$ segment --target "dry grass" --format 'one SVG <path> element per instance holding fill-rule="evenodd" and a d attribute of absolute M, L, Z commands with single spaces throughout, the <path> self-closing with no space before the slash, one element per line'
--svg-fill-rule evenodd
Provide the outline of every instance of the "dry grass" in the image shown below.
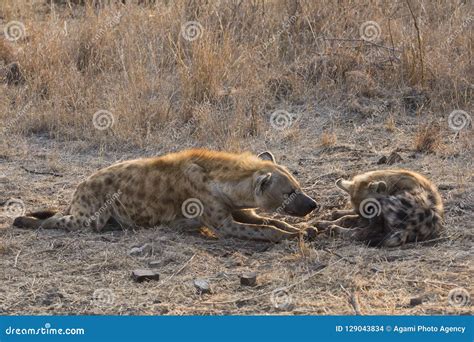
<path fill-rule="evenodd" d="M 155 143 L 168 143 L 172 137 L 166 135 L 169 125 L 183 126 L 191 119 L 195 120 L 196 130 L 190 134 L 198 141 L 202 133 L 219 141 L 220 146 L 237 149 L 239 140 L 266 130 L 270 113 L 283 105 L 289 107 L 312 101 L 334 104 L 347 101 L 347 94 L 373 99 L 384 98 L 396 103 L 395 110 L 415 112 L 423 105 L 424 115 L 447 114 L 454 108 L 467 108 L 473 93 L 467 76 L 472 73 L 472 37 L 467 4 L 441 1 L 411 4 L 422 38 L 421 52 L 412 16 L 406 2 L 378 1 L 368 7 L 355 1 L 340 3 L 336 1 L 212 2 L 160 1 L 148 6 L 139 6 L 133 1 L 125 7 L 119 4 L 104 7 L 59 5 L 58 2 L 4 0 L 0 6 L 0 12 L 4 25 L 12 20 L 22 21 L 26 29 L 26 36 L 15 43 L 1 41 L 0 57 L 5 63 L 18 62 L 26 82 L 22 87 L 1 87 L 0 119 L 7 120 L 22 115 L 9 133 L 37 134 L 42 133 L 63 139 L 80 139 L 95 144 L 144 146 Z M 113 129 L 105 133 L 92 129 L 92 115 L 99 110 L 109 110 L 115 117 Z M 378 22 L 381 36 L 372 43 L 360 40 L 360 25 L 369 20 Z M 184 39 L 180 32 L 182 24 L 192 20 L 198 21 L 202 27 L 202 37 L 191 42 Z"/>
<path fill-rule="evenodd" d="M 446 207 L 446 230 L 440 240 L 392 249 L 367 248 L 363 244 L 321 236 L 315 243 L 288 241 L 277 244 L 262 243 L 232 239 L 217 240 L 191 232 L 172 230 L 168 227 L 130 231 L 68 233 L 60 231 L 28 231 L 10 228 L 11 219 L 0 218 L 1 266 L 5 271 L 1 275 L 0 312 L 4 314 L 321 314 L 355 314 L 348 293 L 358 296 L 361 314 L 467 314 L 472 312 L 472 306 L 456 307 L 448 304 L 448 292 L 454 288 L 463 287 L 472 293 L 471 268 L 473 193 L 474 181 L 465 158 L 444 159 L 432 154 L 418 155 L 413 160 L 407 150 L 400 153 L 405 160 L 394 166 L 423 171 L 439 185 Z M 11 182 L 3 182 L 9 196 L 23 199 L 28 209 L 46 206 L 65 208 L 76 184 L 93 170 L 119 159 L 134 156 L 138 151 L 125 155 L 118 153 L 99 161 L 95 155 L 73 154 L 69 143 L 56 143 L 44 149 L 44 141 L 29 141 L 29 157 L 14 157 L 1 169 Z M 284 164 L 299 175 L 303 186 L 324 208 L 314 216 L 328 215 L 333 208 L 343 208 L 347 198 L 333 186 L 335 180 L 375 167 L 382 151 L 366 150 L 350 143 L 328 147 L 318 147 L 316 142 L 298 153 L 294 146 L 271 146 L 280 161 L 287 154 Z M 147 267 L 150 261 L 157 261 L 162 280 L 138 284 L 131 280 L 131 269 Z M 20 170 L 19 164 L 40 171 L 50 171 L 45 162 L 48 154 L 57 152 L 57 159 L 64 161 L 61 172 L 64 177 L 30 174 Z M 258 272 L 258 285 L 254 287 L 239 286 L 239 275 L 250 271 Z M 275 307 L 271 299 L 273 291 L 285 288 L 288 298 L 292 305 Z M 210 282 L 212 294 L 198 295 L 193 285 L 195 278 L 204 278 Z M 132 247 L 146 244 L 153 246 L 150 253 L 140 256 L 129 256 Z M 403 150 L 412 143 L 409 136 L 398 141 Z M 410 298 L 423 297 L 423 304 L 411 307 Z M 339 136 L 349 142 L 351 133 L 340 129 Z M 104 298 L 94 299 L 94 291 L 102 291 Z M 376 144 L 385 139 L 377 137 Z M 374 137 L 370 133 L 362 138 Z"/>
<path fill-rule="evenodd" d="M 435 122 L 431 122 L 429 123 L 420 125 L 417 132 L 415 137 L 414 146 L 415 150 L 419 152 L 423 152 L 432 153 L 439 149 L 442 142 L 441 132 L 441 128 L 439 124 Z"/>
<path fill-rule="evenodd" d="M 335 132 L 323 132 L 321 135 L 321 146 L 327 146 L 325 147 L 333 146 L 336 144 L 337 140 L 337 136 Z"/>
<path fill-rule="evenodd" d="M 28 210 L 43 207 L 66 208 L 75 186 L 92 172 L 113 162 L 198 146 L 230 150 L 273 151 L 281 163 L 288 166 L 305 188 L 323 207 L 313 218 L 346 206 L 346 198 L 333 187 L 335 179 L 382 167 L 407 168 L 423 173 L 439 185 L 446 208 L 446 230 L 440 240 L 393 249 L 373 249 L 357 243 L 324 237 L 314 242 L 288 241 L 278 244 L 216 239 L 164 227 L 146 230 L 97 233 L 33 232 L 12 228 L 12 218 L 0 215 L 0 267 L 5 270 L 0 277 L 0 313 L 7 314 L 354 314 L 351 297 L 358 297 L 361 314 L 471 314 L 472 306 L 457 307 L 447 304 L 448 291 L 459 286 L 472 292 L 472 223 L 474 179 L 472 173 L 473 142 L 472 125 L 455 132 L 448 123 L 448 115 L 456 108 L 472 113 L 472 9 L 463 1 L 373 1 L 369 5 L 354 1 L 149 1 L 149 6 L 134 0 L 102 7 L 73 5 L 82 1 L 4 0 L 0 2 L 0 33 L 8 22 L 16 19 L 25 25 L 26 35 L 15 43 L 0 37 L 0 204 L 11 198 L 22 198 Z M 137 284 L 130 279 L 131 268 L 146 267 L 151 259 L 159 262 L 161 281 Z M 99 110 L 110 111 L 115 123 L 107 130 L 95 129 L 92 116 Z M 185 40 L 180 29 L 187 21 L 199 21 L 203 34 L 194 41 Z M 360 26 L 374 20 L 382 30 L 374 42 L 361 39 Z M 279 309 L 271 302 L 272 291 L 284 287 L 293 304 Z M 237 275 L 247 271 L 258 271 L 259 283 L 255 288 L 240 287 Z M 191 280 L 197 278 L 209 279 L 213 294 L 197 296 Z M 104 288 L 113 293 L 113 303 L 93 301 L 93 291 Z M 152 244 L 152 254 L 141 257 L 127 255 L 131 247 Z M 395 150 L 403 158 L 394 165 L 380 166 L 377 161 Z M 412 297 L 423 297 L 423 304 L 413 307 L 408 305 Z M 279 121 L 270 121 L 276 111 L 283 115 Z M 26 173 L 23 167 L 47 174 Z"/>

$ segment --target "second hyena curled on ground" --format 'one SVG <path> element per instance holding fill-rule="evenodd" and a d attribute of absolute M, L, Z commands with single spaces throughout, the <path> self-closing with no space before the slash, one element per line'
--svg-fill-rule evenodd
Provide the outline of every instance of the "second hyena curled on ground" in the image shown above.
<path fill-rule="evenodd" d="M 357 175 L 351 180 L 340 179 L 336 181 L 336 186 L 349 194 L 353 210 L 333 212 L 333 221 L 319 221 L 315 224 L 319 229 L 331 231 L 346 237 L 369 242 L 370 245 L 392 247 L 401 245 L 405 243 L 430 239 L 437 236 L 442 228 L 443 210 L 442 199 L 435 186 L 423 176 L 415 172 L 404 170 L 379 170 Z"/>
<path fill-rule="evenodd" d="M 286 168 L 276 163 L 272 154 L 266 151 L 258 156 L 247 153 L 237 154 L 196 149 L 156 157 L 122 162 L 100 170 L 78 185 L 69 208 L 62 215 L 51 212 L 36 212 L 16 219 L 14 225 L 27 228 L 59 228 L 74 230 L 90 227 L 99 231 L 112 219 L 122 225 L 131 226 L 153 226 L 161 224 L 202 225 L 211 229 L 219 236 L 229 236 L 252 239 L 275 241 L 299 235 L 303 231 L 280 220 L 261 217 L 255 213 L 254 208 L 296 216 L 305 216 L 318 207 L 316 202 L 302 191 L 298 182 Z"/>

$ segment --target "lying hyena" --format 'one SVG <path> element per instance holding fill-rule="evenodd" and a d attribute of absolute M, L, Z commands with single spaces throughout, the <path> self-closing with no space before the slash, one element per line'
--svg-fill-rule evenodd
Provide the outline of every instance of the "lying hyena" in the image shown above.
<path fill-rule="evenodd" d="M 426 178 L 415 172 L 403 170 L 378 170 L 355 176 L 351 181 L 340 179 L 336 181 L 336 186 L 349 194 L 353 210 L 338 211 L 332 214 L 334 221 L 320 221 L 315 224 L 319 229 L 332 231 L 343 236 L 368 242 L 373 245 L 392 247 L 401 245 L 405 243 L 424 240 L 435 237 L 442 228 L 443 208 L 442 200 L 435 186 Z M 352 230 L 346 227 L 358 228 Z"/>
<path fill-rule="evenodd" d="M 63 215 L 50 212 L 37 212 L 16 219 L 13 225 L 26 228 L 59 228 L 74 230 L 90 227 L 100 232 L 110 219 L 126 226 L 153 226 L 161 224 L 205 225 L 215 232 L 217 236 L 231 236 L 241 238 L 275 241 L 279 241 L 303 233 L 300 229 L 278 220 L 259 216 L 254 212 L 256 208 L 296 216 L 305 216 L 318 207 L 316 202 L 302 191 L 299 184 L 286 168 L 275 163 L 273 155 L 267 151 L 257 156 L 248 153 L 236 154 L 198 149 L 165 155 L 160 157 L 125 161 L 100 170 L 78 185 L 69 208 Z"/>

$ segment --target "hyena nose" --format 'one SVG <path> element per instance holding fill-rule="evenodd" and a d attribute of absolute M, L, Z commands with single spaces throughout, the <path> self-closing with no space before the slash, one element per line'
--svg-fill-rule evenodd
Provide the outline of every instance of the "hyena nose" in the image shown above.
<path fill-rule="evenodd" d="M 310 205 L 310 206 L 311 211 L 315 211 L 314 210 L 318 211 L 320 208 L 320 206 L 313 200 Z"/>

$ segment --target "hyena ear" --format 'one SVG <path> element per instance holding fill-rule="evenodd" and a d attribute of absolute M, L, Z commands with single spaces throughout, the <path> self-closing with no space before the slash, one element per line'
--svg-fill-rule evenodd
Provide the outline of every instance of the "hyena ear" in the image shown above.
<path fill-rule="evenodd" d="M 275 157 L 274 156 L 271 152 L 267 151 L 266 151 L 259 154 L 258 157 L 259 158 L 263 160 L 272 161 L 270 162 L 276 163 Z"/>
<path fill-rule="evenodd" d="M 375 182 L 371 182 L 368 187 L 370 191 L 377 193 L 383 193 L 387 190 L 387 186 L 386 182 L 382 181 L 379 181 Z"/>
<path fill-rule="evenodd" d="M 342 179 L 338 179 L 335 183 L 337 187 L 344 191 L 349 193 L 353 185 L 353 183 L 352 181 L 348 181 L 341 178 Z"/>
<path fill-rule="evenodd" d="M 255 190 L 258 195 L 261 195 L 265 189 L 270 183 L 271 182 L 272 174 L 270 173 L 265 173 L 267 174 L 260 175 L 257 177 L 256 182 Z"/>

